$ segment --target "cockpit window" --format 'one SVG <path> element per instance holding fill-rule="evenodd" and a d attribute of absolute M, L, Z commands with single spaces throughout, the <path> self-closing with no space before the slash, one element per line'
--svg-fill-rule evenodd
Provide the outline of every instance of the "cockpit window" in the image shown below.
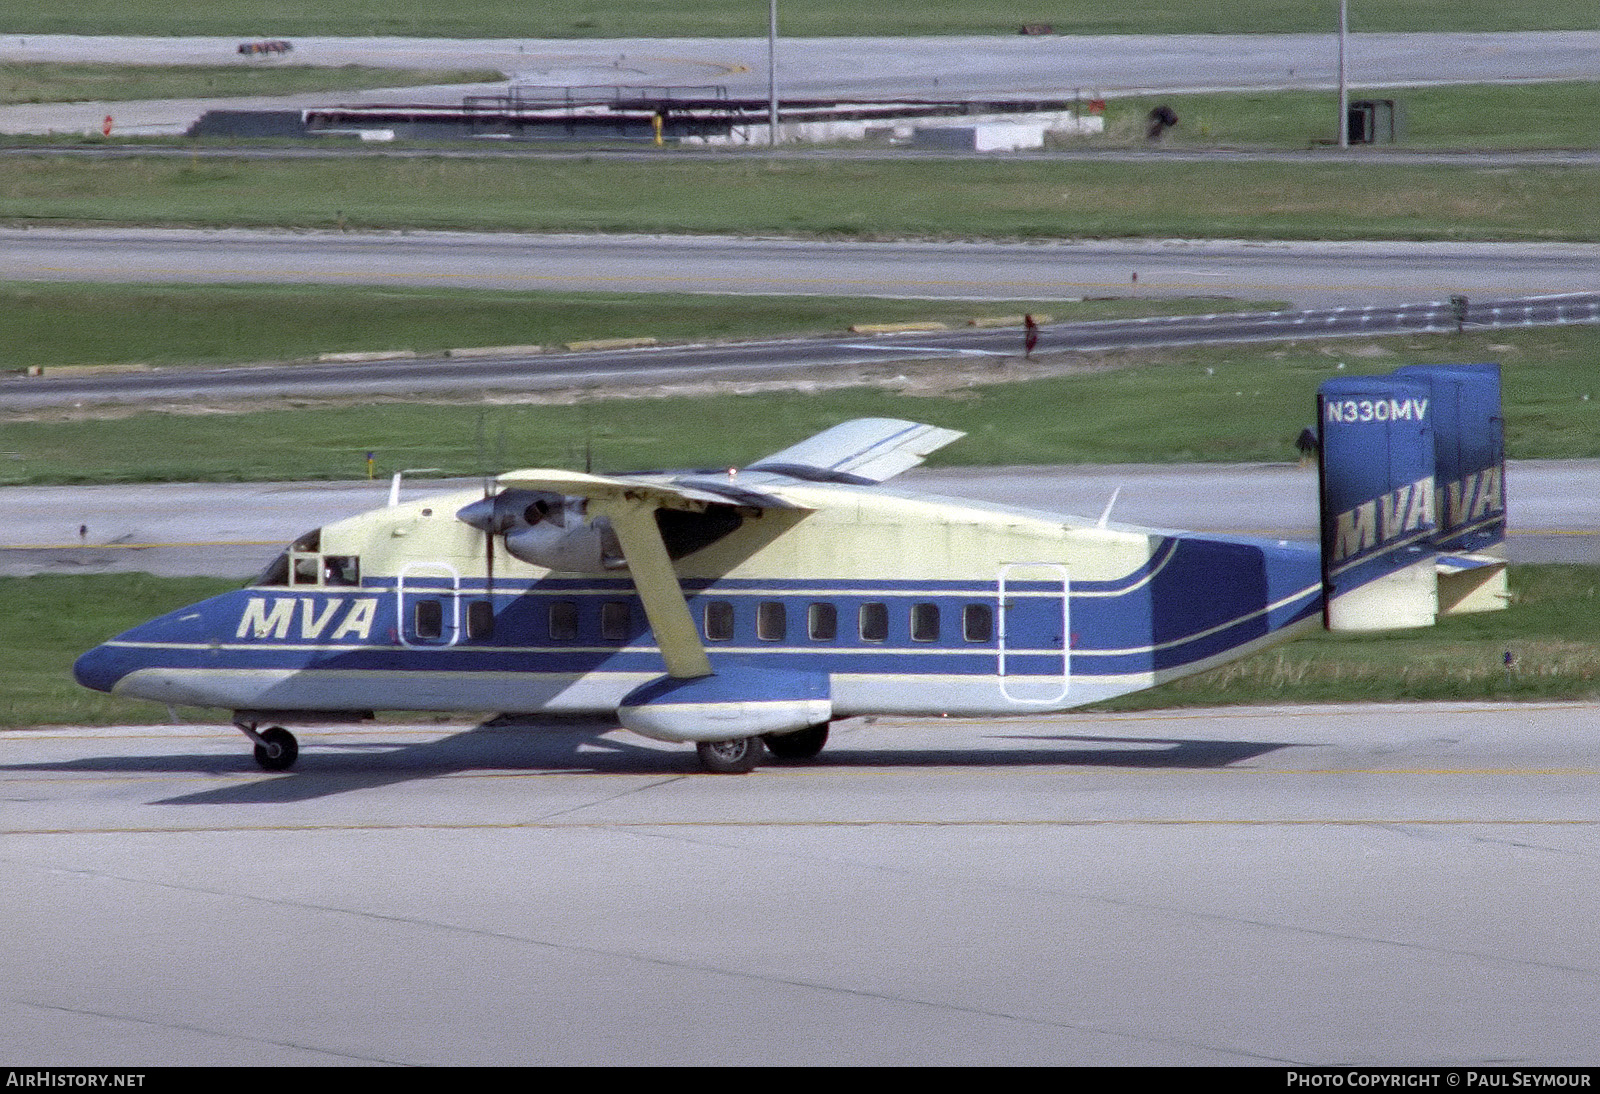
<path fill-rule="evenodd" d="M 305 534 L 295 541 L 288 550 L 282 553 L 248 584 L 252 586 L 358 586 L 360 582 L 359 555 L 320 555 L 321 528 Z"/>
<path fill-rule="evenodd" d="M 321 564 L 319 556 L 314 554 L 304 554 L 292 551 L 289 556 L 290 560 L 290 585 L 315 585 L 319 583 Z"/>
<path fill-rule="evenodd" d="M 267 586 L 285 586 L 289 584 L 289 552 L 281 552 L 260 574 L 247 583 L 246 587 Z"/>
<path fill-rule="evenodd" d="M 331 586 L 356 586 L 360 584 L 359 556 L 347 555 L 338 556 L 328 555 L 323 557 L 323 567 L 324 583 Z"/>

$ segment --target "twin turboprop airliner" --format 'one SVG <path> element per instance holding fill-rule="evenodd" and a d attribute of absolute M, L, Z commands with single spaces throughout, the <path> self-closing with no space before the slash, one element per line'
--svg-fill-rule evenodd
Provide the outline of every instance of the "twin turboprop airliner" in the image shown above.
<path fill-rule="evenodd" d="M 168 704 L 228 709 L 265 770 L 289 769 L 300 748 L 286 724 L 369 718 L 378 710 L 607 717 L 654 740 L 694 744 L 707 772 L 748 773 L 766 752 L 781 760 L 811 759 L 826 745 L 831 720 L 870 714 L 983 716 L 1066 710 L 1201 671 L 1312 629 L 1368 630 L 1429 625 L 1439 616 L 1506 605 L 1504 467 L 1498 365 L 1405 367 L 1387 376 L 1330 380 L 1318 391 L 1322 511 L 1320 543 L 1135 528 L 1100 519 L 1076 519 L 898 491 L 885 484 L 963 433 L 890 418 L 850 420 L 738 470 L 611 475 L 538 468 L 501 474 L 491 488 L 399 502 L 303 534 L 248 586 L 147 621 L 82 655 L 74 674 L 87 687 Z"/>

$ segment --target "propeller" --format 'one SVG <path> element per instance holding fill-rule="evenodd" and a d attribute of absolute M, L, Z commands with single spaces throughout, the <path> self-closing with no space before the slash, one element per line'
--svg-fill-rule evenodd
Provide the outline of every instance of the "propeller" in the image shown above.
<path fill-rule="evenodd" d="M 483 498 L 459 509 L 456 516 L 465 523 L 483 533 L 485 542 L 486 579 L 488 594 L 492 599 L 495 555 L 495 539 L 518 525 L 524 519 L 518 509 L 527 503 L 516 495 L 523 495 L 526 491 L 504 491 L 496 493 L 486 482 Z"/>
<path fill-rule="evenodd" d="M 515 522 L 515 516 L 505 511 L 500 502 L 487 454 L 487 419 L 484 411 L 480 410 L 476 432 L 476 444 L 482 476 L 483 499 L 462 509 L 458 515 L 467 523 L 484 533 L 486 584 L 486 597 L 492 608 L 494 592 L 495 536 L 504 534 Z M 494 467 L 502 463 L 505 436 L 502 428 L 497 434 Z"/>

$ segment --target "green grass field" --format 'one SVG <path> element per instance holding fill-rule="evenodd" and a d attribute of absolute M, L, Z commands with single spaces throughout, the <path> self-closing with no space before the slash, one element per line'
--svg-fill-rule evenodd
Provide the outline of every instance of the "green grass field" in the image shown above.
<path fill-rule="evenodd" d="M 1600 566 L 1521 566 L 1512 568 L 1513 606 L 1505 612 L 1447 620 L 1433 628 L 1381 636 L 1316 635 L 1191 678 L 1104 705 L 1116 709 L 1294 702 L 1508 699 L 1580 699 L 1600 695 L 1600 648 L 1592 642 Z M 153 703 L 118 699 L 82 688 L 70 678 L 71 661 L 90 647 L 148 618 L 237 586 L 236 582 L 207 579 L 162 579 L 145 575 L 55 576 L 0 579 L 0 703 L 0 726 L 150 723 L 168 720 L 166 708 Z M 1508 674 L 1502 659 L 1509 649 L 1516 663 Z M 225 721 L 226 711 L 208 715 Z"/>
<path fill-rule="evenodd" d="M 261 67 L 239 66 L 139 66 L 38 63 L 0 63 L 0 105 L 37 103 L 296 94 L 317 91 L 341 91 L 420 85 L 495 82 L 505 78 L 496 70 L 442 71 L 381 69 L 351 65 L 331 68 L 296 65 Z"/>
<path fill-rule="evenodd" d="M 138 574 L 105 576 L 41 576 L 0 580 L 0 680 L 0 725 L 9 727 L 48 724 L 81 724 L 146 723 L 167 720 L 165 708 L 150 703 L 121 700 L 80 687 L 71 677 L 71 664 L 79 654 L 107 638 L 156 615 L 237 586 L 239 582 L 210 579 L 170 579 Z"/>
<path fill-rule="evenodd" d="M 737 394 L 697 393 L 669 398 L 593 399 L 554 405 L 548 400 L 433 405 L 400 399 L 325 406 L 299 399 L 273 410 L 187 406 L 182 413 L 66 412 L 44 420 L 0 419 L 0 485 L 71 482 L 341 479 L 365 474 L 365 453 L 375 451 L 379 474 L 422 465 L 465 475 L 517 466 L 582 466 L 589 450 L 599 471 L 738 465 L 851 417 L 904 417 L 967 431 L 968 437 L 933 457 L 945 465 L 1292 460 L 1294 436 L 1311 421 L 1316 385 L 1330 376 L 1388 371 L 1403 363 L 1499 360 L 1504 363 L 1508 449 L 1514 458 L 1600 457 L 1600 395 L 1593 363 L 1600 354 L 1600 329 L 1588 326 L 1341 342 L 1225 347 L 1087 358 L 1099 371 L 1006 383 L 1003 363 L 900 366 L 906 380 L 886 386 Z"/>
<path fill-rule="evenodd" d="M 765 36 L 768 6 L 748 0 L 552 0 L 536 5 L 499 0 L 456 6 L 397 0 L 376 4 L 361 0 L 179 0 L 82 0 L 70 6 L 21 6 L 5 15 L 7 34 L 43 33 L 270 36 L 319 35 L 422 35 L 456 37 L 680 37 Z M 1117 4 L 1056 0 L 1019 5 L 983 0 L 931 0 L 920 4 L 863 6 L 843 0 L 787 0 L 779 5 L 781 33 L 796 36 L 1016 33 L 1022 23 L 1047 23 L 1063 34 L 1329 32 L 1336 28 L 1338 7 L 1332 0 L 1246 0 L 1225 4 L 1209 0 L 1131 0 Z M 1446 4 L 1431 0 L 1354 0 L 1349 6 L 1352 31 L 1595 29 L 1597 12 L 1589 0 L 1523 0 L 1519 3 L 1467 0 Z"/>
<path fill-rule="evenodd" d="M 1403 149 L 1506 149 L 1593 148 L 1599 143 L 1600 83 L 1569 82 L 1519 85 L 1471 85 L 1351 91 L 1351 97 L 1395 99 L 1401 119 L 1395 147 Z M 1112 101 L 1108 104 L 1107 133 L 1089 145 L 1144 146 L 1145 115 L 1158 104 L 1169 105 L 1179 117 L 1179 125 L 1168 132 L 1161 143 L 1168 148 L 1302 148 L 1337 137 L 1337 96 L 1331 92 L 1297 91 L 1289 92 L 1240 92 L 1140 97 Z"/>
<path fill-rule="evenodd" d="M 384 228 L 781 234 L 858 238 L 912 237 L 1025 239 L 1139 236 L 1196 238 L 1593 240 L 1600 237 L 1600 171 L 1580 168 L 1483 169 L 1365 164 L 1008 162 L 991 160 L 899 161 L 719 159 L 628 162 L 577 159 L 483 160 L 360 158 L 332 162 L 211 158 L 195 161 L 145 157 L 86 159 L 42 153 L 9 157 L 0 179 L 0 220 L 20 225 L 137 223 L 171 225 Z"/>
<path fill-rule="evenodd" d="M 960 327 L 973 317 L 1038 313 L 1066 321 L 1227 310 L 1244 305 L 1224 301 L 1111 299 L 1078 302 L 1024 301 L 986 303 L 795 296 L 715 296 L 660 294 L 547 293 L 442 289 L 248 285 L 215 286 L 61 283 L 0 283 L 0 369 L 131 363 L 168 365 L 300 360 L 331 352 L 409 349 L 433 355 L 455 347 L 507 345 L 559 345 L 578 340 L 625 336 L 651 336 L 663 340 L 706 340 L 844 333 L 852 324 L 934 320 Z"/>
<path fill-rule="evenodd" d="M 1199 675 L 1103 704 L 1105 708 L 1126 710 L 1174 707 L 1299 702 L 1577 699 L 1600 696 L 1600 646 L 1594 642 L 1594 621 L 1600 611 L 1600 567 L 1568 565 L 1512 566 L 1511 570 L 1512 606 L 1506 611 L 1449 618 L 1430 628 L 1374 635 L 1319 633 Z M 1513 663 L 1508 670 L 1503 657 L 1510 652 Z"/>

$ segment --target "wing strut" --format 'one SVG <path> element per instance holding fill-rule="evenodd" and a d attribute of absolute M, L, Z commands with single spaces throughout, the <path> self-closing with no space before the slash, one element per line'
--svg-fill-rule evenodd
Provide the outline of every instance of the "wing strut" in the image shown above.
<path fill-rule="evenodd" d="M 712 675 L 712 670 L 655 519 L 658 502 L 650 497 L 591 499 L 591 508 L 610 519 L 670 676 L 685 679 Z"/>
<path fill-rule="evenodd" d="M 728 504 L 727 497 L 684 485 L 607 477 L 559 470 L 524 470 L 501 475 L 498 480 L 502 486 L 547 491 L 588 498 L 588 516 L 608 518 L 621 546 L 630 573 L 671 678 L 692 679 L 714 674 L 655 518 L 656 510 L 664 508 L 702 513 L 709 504 Z M 769 497 L 769 504 L 797 510 L 804 507 Z"/>

